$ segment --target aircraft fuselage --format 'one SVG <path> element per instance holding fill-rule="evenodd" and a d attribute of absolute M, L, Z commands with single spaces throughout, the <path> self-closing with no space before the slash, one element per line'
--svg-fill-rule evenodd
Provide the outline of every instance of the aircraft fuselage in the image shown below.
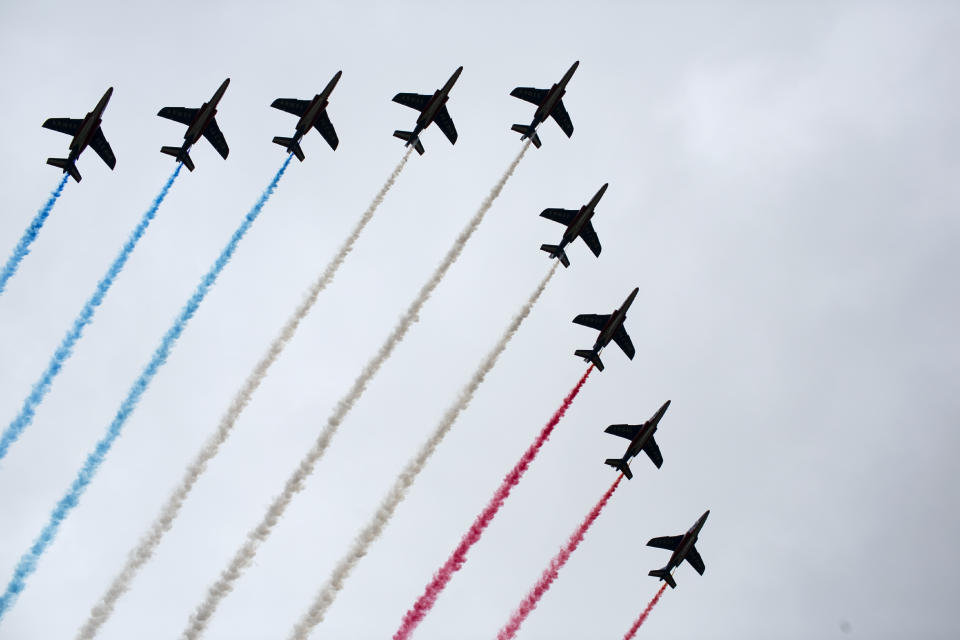
<path fill-rule="evenodd" d="M 421 112 L 417 120 L 412 139 L 416 139 L 421 131 L 434 121 L 437 114 L 449 99 L 449 93 L 462 71 L 463 67 L 459 67 L 448 80 L 443 87 L 436 91 L 427 104 Z"/>
<path fill-rule="evenodd" d="M 296 134 L 294 140 L 299 141 L 310 129 L 318 120 L 320 116 L 329 104 L 329 98 L 335 86 L 342 75 L 342 71 L 338 71 L 321 93 L 316 95 L 296 125 Z"/>
<path fill-rule="evenodd" d="M 546 120 L 550 115 L 557 104 L 561 100 L 565 94 L 565 89 L 576 69 L 580 61 L 576 61 L 564 75 L 560 82 L 553 84 L 544 99 L 535 112 L 534 117 L 534 124 L 530 126 L 535 127 Z"/>
<path fill-rule="evenodd" d="M 698 535 L 710 513 L 708 509 L 684 535 L 680 543 L 674 551 L 669 560 L 666 566 L 666 570 L 669 571 L 683 562 L 689 552 L 694 546 L 698 539 Z"/>
<path fill-rule="evenodd" d="M 77 134 L 73 138 L 69 146 L 70 152 L 68 161 L 72 162 L 76 160 L 80 154 L 89 144 L 100 127 L 102 122 L 102 115 L 112 94 L 113 88 L 111 87 L 105 93 L 93 110 L 86 115 Z"/>
<path fill-rule="evenodd" d="M 609 344 L 617 330 L 622 326 L 626 318 L 627 311 L 638 293 L 638 289 L 634 289 L 621 307 L 613 311 L 609 319 L 600 332 L 593 348 L 598 354 L 602 348 Z"/>
<path fill-rule="evenodd" d="M 217 111 L 217 107 L 226 90 L 230 80 L 227 78 L 217 90 L 209 102 L 205 102 L 198 110 L 197 114 L 189 126 L 184 136 L 185 144 L 186 148 L 196 143 L 202 135 L 208 124 L 215 118 Z"/>

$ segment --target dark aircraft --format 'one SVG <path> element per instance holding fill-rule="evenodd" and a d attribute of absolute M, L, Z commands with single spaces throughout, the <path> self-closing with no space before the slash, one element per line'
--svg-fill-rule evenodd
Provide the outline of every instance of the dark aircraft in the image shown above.
<path fill-rule="evenodd" d="M 331 93 L 341 76 L 343 71 L 338 71 L 321 93 L 316 95 L 312 100 L 305 100 L 278 98 L 270 106 L 300 117 L 296 125 L 295 133 L 292 138 L 278 136 L 273 138 L 273 142 L 285 147 L 288 152 L 295 154 L 299 161 L 303 161 L 305 157 L 299 143 L 302 137 L 309 131 L 311 127 L 315 127 L 334 150 L 338 147 L 338 137 L 326 111 Z"/>
<path fill-rule="evenodd" d="M 101 129 L 102 116 L 106 106 L 112 94 L 114 88 L 110 87 L 97 104 L 83 119 L 59 118 L 49 118 L 43 123 L 42 127 L 73 136 L 69 149 L 69 154 L 67 158 L 47 158 L 47 164 L 60 168 L 66 173 L 70 174 L 78 183 L 82 179 L 76 165 L 76 161 L 84 149 L 89 146 L 102 158 L 109 168 L 114 169 L 116 162 L 114 154 Z"/>
<path fill-rule="evenodd" d="M 578 210 L 571 210 L 552 208 L 545 209 L 540 216 L 567 226 L 559 245 L 542 244 L 540 249 L 549 253 L 551 258 L 559 258 L 564 267 L 569 267 L 569 261 L 564 251 L 565 246 L 580 236 L 594 255 L 598 257 L 601 251 L 600 242 L 591 222 L 596 206 L 607 189 L 608 184 L 604 184 L 591 200 Z"/>
<path fill-rule="evenodd" d="M 530 125 L 514 124 L 511 129 L 522 134 L 521 141 L 529 137 L 537 148 L 542 145 L 536 131 L 537 126 L 549 117 L 553 117 L 568 138 L 572 136 L 574 127 L 562 102 L 566 86 L 579 64 L 577 60 L 564 75 L 560 82 L 553 85 L 549 90 L 526 87 L 517 87 L 509 94 L 538 106 Z"/>
<path fill-rule="evenodd" d="M 650 571 L 648 575 L 660 578 L 668 583 L 672 588 L 676 588 L 676 583 L 670 571 L 677 567 L 686 559 L 701 576 L 705 572 L 705 566 L 701 557 L 695 546 L 699 533 L 711 511 L 707 510 L 687 532 L 682 535 L 653 538 L 646 544 L 649 546 L 674 551 L 664 568 Z"/>
<path fill-rule="evenodd" d="M 461 65 L 443 86 L 431 96 L 411 93 L 399 93 L 394 97 L 393 101 L 417 110 L 421 113 L 412 132 L 396 130 L 393 135 L 406 141 L 406 146 L 413 144 L 418 154 L 424 154 L 424 149 L 419 138 L 420 133 L 434 121 L 453 145 L 456 141 L 458 136 L 456 129 L 445 105 L 449 97 L 449 92 L 464 69 Z"/>
<path fill-rule="evenodd" d="M 628 297 L 620 308 L 614 310 L 610 315 L 590 314 L 582 314 L 572 319 L 574 323 L 589 327 L 599 331 L 600 333 L 592 349 L 588 350 L 576 350 L 575 355 L 584 358 L 585 361 L 591 362 L 601 371 L 605 370 L 599 355 L 600 351 L 612 340 L 624 351 L 628 358 L 633 359 L 635 352 L 634 347 L 623 325 L 626 318 L 626 313 L 638 293 L 638 288 L 635 288 Z"/>
<path fill-rule="evenodd" d="M 192 172 L 195 167 L 189 155 L 189 150 L 199 139 L 201 135 L 206 138 L 221 156 L 226 159 L 229 153 L 229 149 L 225 139 L 216 122 L 217 106 L 225 91 L 230 81 L 228 77 L 216 91 L 210 101 L 205 103 L 199 108 L 167 107 L 160 110 L 157 115 L 183 124 L 188 127 L 184 137 L 184 142 L 181 147 L 163 146 L 161 152 L 172 156 L 182 163 Z"/>
<path fill-rule="evenodd" d="M 653 436 L 657 429 L 659 423 L 671 403 L 668 399 L 651 418 L 641 425 L 615 424 L 607 427 L 604 432 L 631 440 L 622 458 L 613 458 L 605 460 L 605 464 L 615 468 L 622 472 L 628 479 L 632 479 L 633 475 L 628 464 L 629 460 L 637 455 L 642 451 L 646 453 L 657 468 L 662 466 L 663 460 L 660 450 Z"/>

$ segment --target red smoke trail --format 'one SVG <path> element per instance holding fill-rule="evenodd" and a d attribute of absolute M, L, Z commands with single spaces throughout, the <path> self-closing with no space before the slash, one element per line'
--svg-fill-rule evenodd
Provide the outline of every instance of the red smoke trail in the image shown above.
<path fill-rule="evenodd" d="M 455 573 L 466 561 L 468 552 L 480 538 L 483 532 L 493 519 L 510 494 L 512 488 L 518 484 L 524 473 L 532 462 L 583 386 L 594 368 L 591 364 L 573 389 L 568 393 L 563 402 L 544 427 L 536 439 L 513 468 L 505 477 L 487 506 L 475 520 L 457 547 L 441 568 L 437 571 L 421 596 L 407 612 L 398 631 L 393 635 L 394 640 L 407 640 L 418 625 L 432 608 L 440 594 Z"/>
<path fill-rule="evenodd" d="M 558 576 L 559 572 L 582 541 L 585 535 L 609 500 L 623 478 L 623 474 L 620 474 L 572 535 L 566 544 L 552 560 L 537 582 L 515 611 L 508 622 L 498 634 L 498 640 L 509 640 L 513 638 L 526 618 L 530 614 Z"/>
<path fill-rule="evenodd" d="M 624 640 L 631 640 L 635 635 L 640 627 L 645 621 L 654 607 L 657 603 L 667 587 L 667 583 L 665 581 L 655 595 L 624 637 Z"/>

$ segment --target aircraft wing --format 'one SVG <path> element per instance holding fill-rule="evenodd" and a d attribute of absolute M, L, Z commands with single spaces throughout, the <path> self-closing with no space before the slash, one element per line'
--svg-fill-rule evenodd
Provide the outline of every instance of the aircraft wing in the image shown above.
<path fill-rule="evenodd" d="M 690 548 L 685 558 L 694 568 L 702 576 L 705 570 L 705 566 L 701 556 L 694 546 Z"/>
<path fill-rule="evenodd" d="M 556 208 L 548 208 L 541 212 L 540 216 L 552 221 L 560 223 L 566 226 L 571 224 L 578 212 L 579 211 Z"/>
<path fill-rule="evenodd" d="M 610 319 L 611 315 L 589 314 L 580 314 L 573 319 L 573 323 L 579 324 L 596 330 L 601 331 Z"/>
<path fill-rule="evenodd" d="M 599 257 L 601 251 L 601 247 L 599 239 L 592 224 L 589 220 L 583 227 L 580 232 L 580 236 L 594 255 Z"/>
<path fill-rule="evenodd" d="M 320 114 L 317 120 L 314 124 L 314 127 L 322 136 L 334 150 L 337 148 L 339 140 L 335 130 L 325 109 Z"/>
<path fill-rule="evenodd" d="M 542 104 L 548 93 L 548 90 L 544 89 L 539 89 L 528 87 L 517 87 L 512 91 L 510 95 L 538 106 Z"/>
<path fill-rule="evenodd" d="M 567 137 L 571 137 L 574 129 L 572 122 L 561 100 L 555 106 L 550 115 L 551 115 L 560 127 Z"/>
<path fill-rule="evenodd" d="M 296 99 L 282 98 L 278 98 L 271 103 L 271 107 L 278 109 L 299 117 L 303 116 L 310 104 L 310 101 Z"/>
<path fill-rule="evenodd" d="M 607 433 L 630 440 L 632 440 L 640 432 L 641 425 L 615 424 L 607 427 L 604 431 Z"/>
<path fill-rule="evenodd" d="M 654 538 L 647 542 L 647 546 L 673 551 L 680 545 L 683 537 L 682 535 L 677 535 L 675 536 L 667 536 Z"/>
<path fill-rule="evenodd" d="M 114 169 L 116 162 L 115 156 L 101 129 L 98 128 L 89 145 L 102 159 L 110 169 Z"/>
<path fill-rule="evenodd" d="M 434 118 L 434 121 L 452 144 L 455 143 L 458 137 L 457 131 L 446 106 L 442 106 L 437 112 Z"/>
<path fill-rule="evenodd" d="M 613 339 L 616 343 L 631 360 L 632 360 L 635 354 L 635 350 L 631 340 L 625 329 L 624 329 L 622 325 L 614 332 Z"/>
<path fill-rule="evenodd" d="M 399 93 L 393 97 L 393 101 L 408 107 L 421 111 L 425 108 L 432 96 L 410 93 Z"/>
<path fill-rule="evenodd" d="M 215 119 L 212 119 L 203 131 L 203 135 L 224 159 L 228 157 L 229 149 L 226 140 L 218 126 Z"/>
<path fill-rule="evenodd" d="M 165 107 L 160 110 L 157 115 L 161 117 L 175 121 L 188 126 L 193 122 L 199 110 L 200 109 L 194 109 L 179 107 Z"/>
<path fill-rule="evenodd" d="M 65 118 L 49 118 L 43 123 L 42 127 L 72 136 L 77 134 L 84 120 Z"/>
<path fill-rule="evenodd" d="M 647 441 L 643 448 L 644 451 L 658 469 L 663 465 L 663 458 L 659 448 L 652 436 Z"/>

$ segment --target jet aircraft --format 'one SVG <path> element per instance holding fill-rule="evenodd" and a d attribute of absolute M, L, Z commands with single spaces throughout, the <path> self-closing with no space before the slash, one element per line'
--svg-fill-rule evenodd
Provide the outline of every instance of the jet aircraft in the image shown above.
<path fill-rule="evenodd" d="M 293 138 L 277 136 L 273 138 L 273 142 L 286 148 L 289 153 L 293 153 L 302 162 L 305 157 L 299 143 L 303 136 L 313 127 L 320 133 L 334 151 L 338 145 L 338 137 L 327 113 L 326 109 L 329 103 L 329 97 L 341 76 L 343 71 L 338 71 L 329 82 L 320 94 L 315 95 L 312 100 L 303 100 L 283 98 L 279 98 L 272 102 L 271 107 L 299 116 Z"/>
<path fill-rule="evenodd" d="M 635 352 L 634 346 L 623 325 L 626 318 L 626 313 L 638 293 L 637 287 L 630 294 L 621 307 L 614 310 L 610 315 L 590 314 L 582 314 L 575 317 L 572 322 L 600 331 L 600 333 L 592 349 L 588 350 L 576 350 L 575 355 L 584 358 L 585 361 L 591 362 L 601 371 L 605 370 L 599 355 L 600 351 L 612 340 L 621 348 L 628 358 L 633 359 Z"/>
<path fill-rule="evenodd" d="M 705 565 L 695 546 L 700 531 L 711 511 L 707 510 L 686 533 L 681 535 L 660 537 L 651 539 L 646 545 L 649 546 L 674 551 L 664 568 L 650 571 L 648 575 L 660 578 L 668 583 L 671 588 L 676 588 L 676 583 L 671 573 L 673 569 L 677 567 L 685 560 L 690 563 L 701 576 L 705 570 Z"/>
<path fill-rule="evenodd" d="M 410 93 L 399 93 L 394 97 L 393 101 L 417 110 L 421 112 L 416 122 L 414 130 L 410 132 L 398 130 L 394 131 L 394 136 L 407 142 L 405 146 L 413 145 L 420 156 L 425 152 L 420 139 L 420 133 L 434 121 L 452 144 L 456 142 L 458 135 L 451 117 L 446 107 L 450 91 L 464 68 L 460 65 L 444 85 L 431 96 L 427 95 Z"/>
<path fill-rule="evenodd" d="M 573 125 L 562 101 L 568 83 L 579 65 L 579 61 L 575 61 L 559 82 L 555 84 L 549 89 L 540 89 L 529 87 L 518 87 L 513 90 L 510 95 L 533 104 L 537 106 L 531 125 L 514 124 L 511 129 L 522 134 L 521 141 L 529 137 L 538 149 L 542 144 L 536 131 L 537 127 L 549 117 L 553 117 L 567 137 L 571 137 L 574 129 Z"/>
<path fill-rule="evenodd" d="M 190 148 L 198 141 L 201 136 L 205 137 L 225 160 L 230 152 L 227 143 L 215 119 L 218 104 L 231 81 L 227 77 L 216 91 L 210 101 L 205 103 L 200 108 L 166 107 L 158 111 L 158 116 L 178 122 L 188 127 L 181 147 L 163 146 L 161 152 L 174 157 L 185 165 L 191 172 L 196 167 L 189 155 Z"/>
<path fill-rule="evenodd" d="M 622 472 L 628 479 L 632 479 L 633 475 L 627 462 L 642 451 L 646 453 L 657 468 L 662 466 L 663 458 L 654 437 L 660 421 L 671 403 L 668 399 L 650 419 L 641 425 L 618 424 L 608 426 L 604 432 L 630 440 L 628 447 L 622 458 L 613 458 L 605 460 L 605 464 L 615 468 Z"/>
<path fill-rule="evenodd" d="M 102 116 L 114 89 L 110 86 L 92 111 L 87 114 L 83 119 L 59 118 L 49 118 L 43 123 L 42 127 L 73 136 L 69 148 L 69 154 L 67 158 L 47 158 L 47 164 L 60 168 L 65 173 L 69 173 L 78 183 L 82 178 L 76 166 L 77 159 L 87 146 L 93 149 L 103 160 L 111 170 L 115 167 L 116 159 L 112 150 L 101 129 Z"/>
<path fill-rule="evenodd" d="M 608 184 L 604 184 L 588 203 L 577 210 L 572 210 L 553 208 L 544 209 L 540 216 L 567 226 L 559 245 L 542 244 L 540 250 L 550 253 L 550 258 L 559 258 L 564 267 L 569 267 L 569 260 L 563 249 L 578 237 L 582 238 L 594 255 L 599 257 L 601 250 L 600 242 L 591 221 L 598 203 L 606 191 Z"/>

